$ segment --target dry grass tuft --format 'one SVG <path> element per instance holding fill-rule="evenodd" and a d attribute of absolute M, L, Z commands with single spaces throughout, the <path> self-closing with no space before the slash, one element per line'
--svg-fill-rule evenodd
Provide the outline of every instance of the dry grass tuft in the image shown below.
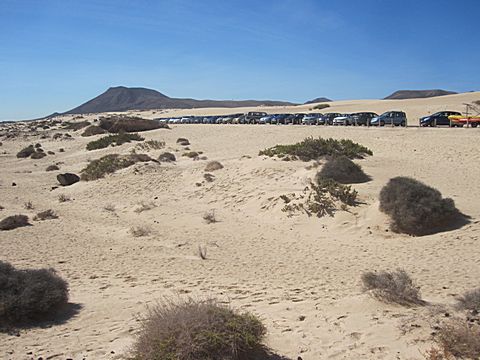
<path fill-rule="evenodd" d="M 27 210 L 33 210 L 34 208 L 34 207 L 31 201 L 27 201 L 29 202 L 25 202 L 23 207 Z"/>
<path fill-rule="evenodd" d="M 210 210 L 203 215 L 203 219 L 205 220 L 207 224 L 215 223 L 217 222 L 215 214 L 215 210 Z"/>
<path fill-rule="evenodd" d="M 258 351 L 264 348 L 262 343 L 266 333 L 266 328 L 258 318 L 248 313 L 240 313 L 220 304 L 216 300 L 198 301 L 190 299 L 177 303 L 166 301 L 149 310 L 147 316 L 142 320 L 139 335 L 132 349 L 132 357 L 137 360 L 152 360 L 156 359 L 175 360 L 211 360 L 215 359 L 230 360 L 244 360 L 255 359 Z"/>
<path fill-rule="evenodd" d="M 363 273 L 361 278 L 362 280 L 364 290 L 369 292 L 375 297 L 381 301 L 388 303 L 394 303 L 405 306 L 424 305 L 426 304 L 421 298 L 419 289 L 407 273 L 403 269 L 391 272 L 383 271 L 377 273 L 375 272 L 369 272 Z"/>
<path fill-rule="evenodd" d="M 66 202 L 71 201 L 71 199 L 68 195 L 64 194 L 59 194 L 58 199 L 59 202 L 62 203 Z"/>
<path fill-rule="evenodd" d="M 442 325 L 438 333 L 437 340 L 443 353 L 447 356 L 451 356 L 451 358 L 470 359 L 480 359 L 480 325 L 466 322 L 466 321 L 458 319 L 453 319 Z"/>
<path fill-rule="evenodd" d="M 142 143 L 137 144 L 136 147 L 137 148 L 144 151 L 155 150 L 161 149 L 165 147 L 165 142 L 161 141 L 153 140 L 149 140 Z"/>

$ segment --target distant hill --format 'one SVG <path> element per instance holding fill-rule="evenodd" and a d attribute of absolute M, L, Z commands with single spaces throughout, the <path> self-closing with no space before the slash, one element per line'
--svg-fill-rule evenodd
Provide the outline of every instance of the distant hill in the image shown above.
<path fill-rule="evenodd" d="M 296 105 L 289 102 L 264 100 L 266 101 L 248 100 L 237 101 L 231 100 L 202 100 L 175 98 L 171 98 L 155 90 L 144 88 L 131 88 L 119 86 L 110 88 L 105 92 L 91 100 L 71 110 L 64 113 L 67 114 L 77 114 L 135 110 L 165 109 L 169 108 L 184 109 L 214 107 L 230 108 L 241 107 L 272 106 L 283 106 Z"/>
<path fill-rule="evenodd" d="M 458 94 L 455 92 L 438 89 L 432 90 L 401 90 L 397 91 L 390 95 L 384 98 L 385 101 L 390 99 L 397 100 L 405 99 L 426 98 L 435 97 L 447 95 Z"/>
<path fill-rule="evenodd" d="M 306 102 L 304 103 L 305 105 L 310 104 L 326 102 L 332 102 L 332 100 L 325 97 L 320 97 Z"/>

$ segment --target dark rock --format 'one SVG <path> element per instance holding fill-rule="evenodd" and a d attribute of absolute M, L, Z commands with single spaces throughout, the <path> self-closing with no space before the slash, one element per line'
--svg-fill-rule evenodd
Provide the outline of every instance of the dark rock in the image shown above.
<path fill-rule="evenodd" d="M 61 174 L 57 175 L 57 179 L 59 183 L 63 186 L 68 186 L 80 181 L 80 177 L 78 175 L 71 173 L 63 173 L 65 174 Z"/>

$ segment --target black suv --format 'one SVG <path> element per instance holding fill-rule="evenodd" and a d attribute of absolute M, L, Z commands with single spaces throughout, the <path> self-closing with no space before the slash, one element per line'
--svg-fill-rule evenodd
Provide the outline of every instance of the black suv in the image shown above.
<path fill-rule="evenodd" d="M 461 115 L 461 113 L 453 111 L 441 111 L 428 116 L 423 116 L 425 117 L 420 118 L 420 123 L 419 121 L 420 126 L 425 127 L 429 126 L 432 127 L 438 125 L 450 125 L 450 120 L 447 118 L 452 115 Z"/>
<path fill-rule="evenodd" d="M 378 114 L 371 112 L 358 112 L 360 113 L 356 113 L 351 116 L 351 123 L 354 125 L 366 125 L 364 126 L 370 125 L 370 123 L 371 119 L 378 116 Z"/>

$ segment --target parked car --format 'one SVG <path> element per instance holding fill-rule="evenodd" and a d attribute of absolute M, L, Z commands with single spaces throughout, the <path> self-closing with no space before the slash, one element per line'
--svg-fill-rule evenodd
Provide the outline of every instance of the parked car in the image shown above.
<path fill-rule="evenodd" d="M 305 125 L 317 125 L 320 119 L 322 118 L 323 114 L 319 113 L 312 113 L 305 115 L 302 120 L 302 124 Z"/>
<path fill-rule="evenodd" d="M 400 111 L 387 111 L 379 116 L 372 118 L 371 123 L 371 125 L 376 126 L 392 125 L 399 126 L 406 126 L 407 122 L 406 114 L 404 112 Z"/>
<path fill-rule="evenodd" d="M 351 118 L 350 120 L 351 114 L 343 114 L 340 116 L 338 116 L 333 119 L 332 124 L 333 125 L 350 125 L 351 123 Z"/>
<path fill-rule="evenodd" d="M 261 124 L 269 124 L 271 123 L 273 118 L 274 118 L 274 115 L 267 115 L 263 117 L 258 120 L 258 123 Z"/>
<path fill-rule="evenodd" d="M 338 113 L 326 113 L 323 117 L 322 119 L 324 124 L 331 125 L 333 124 L 333 119 L 337 117 L 342 116 L 342 114 Z"/>
<path fill-rule="evenodd" d="M 275 123 L 278 124 L 285 124 L 286 122 L 286 120 L 290 114 L 277 114 L 275 117 Z"/>
<path fill-rule="evenodd" d="M 367 126 L 370 125 L 371 119 L 375 117 L 378 117 L 378 114 L 371 112 L 358 112 L 360 113 L 356 113 L 352 114 L 351 121 L 352 119 L 352 125 L 359 125 L 359 126 L 363 125 Z"/>
<path fill-rule="evenodd" d="M 421 117 L 419 121 L 419 125 L 423 127 L 429 126 L 431 127 L 439 125 L 450 125 L 450 121 L 448 117 L 448 116 L 457 115 L 461 115 L 461 113 L 453 111 L 441 111 L 428 116 Z M 452 124 L 453 127 L 456 124 Z"/>
<path fill-rule="evenodd" d="M 267 113 L 263 112 L 248 112 L 245 117 L 245 123 L 250 123 L 250 124 L 254 123 L 258 123 L 261 118 L 267 116 Z"/>

